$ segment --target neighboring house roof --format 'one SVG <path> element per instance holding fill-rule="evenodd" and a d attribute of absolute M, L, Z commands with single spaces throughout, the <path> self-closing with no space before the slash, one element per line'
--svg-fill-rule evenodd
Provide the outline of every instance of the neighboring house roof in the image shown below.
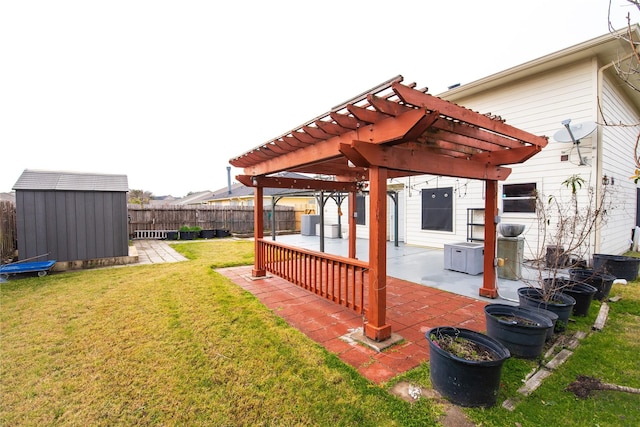
<path fill-rule="evenodd" d="M 128 181 L 126 175 L 107 174 L 72 172 L 33 170 L 25 169 L 20 177 L 13 187 L 13 190 L 47 190 L 70 191 L 99 191 L 128 192 Z"/>
<path fill-rule="evenodd" d="M 168 204 L 177 205 L 181 205 L 200 204 L 204 203 L 211 198 L 212 192 L 207 190 L 208 191 L 204 191 L 193 193 L 183 198 L 171 202 Z"/>
<path fill-rule="evenodd" d="M 0 195 L 0 201 L 8 201 L 14 203 L 15 203 L 15 193 L 13 192 L 1 192 Z"/>
<path fill-rule="evenodd" d="M 254 193 L 254 187 L 248 187 L 240 183 L 234 183 L 231 187 L 231 192 L 227 186 L 213 192 L 212 197 L 208 200 L 226 200 L 232 198 L 246 198 L 253 197 Z M 283 188 L 264 188 L 264 193 L 262 194 L 266 197 L 291 195 L 290 196 L 306 196 L 313 197 L 313 191 L 296 189 Z M 309 176 L 291 172 L 285 172 L 274 175 L 276 176 L 295 179 L 309 179 Z"/>
<path fill-rule="evenodd" d="M 164 196 L 154 197 L 150 200 L 148 204 L 154 206 L 172 205 L 175 204 L 178 199 L 172 196 L 168 195 L 169 196 Z"/>
<path fill-rule="evenodd" d="M 549 70 L 574 63 L 578 61 L 593 58 L 598 58 L 598 67 L 605 67 L 611 71 L 615 71 L 613 64 L 618 62 L 625 63 L 630 55 L 635 54 L 630 49 L 629 42 L 623 39 L 627 34 L 628 29 L 624 28 L 613 33 L 608 33 L 604 35 L 581 43 L 485 77 L 480 79 L 454 88 L 438 95 L 445 99 L 452 101 L 497 87 L 507 83 L 545 72 Z M 640 93 L 627 85 L 619 85 L 636 106 L 640 106 Z M 630 33 L 634 40 L 640 40 L 640 26 L 636 24 L 630 27 Z"/>

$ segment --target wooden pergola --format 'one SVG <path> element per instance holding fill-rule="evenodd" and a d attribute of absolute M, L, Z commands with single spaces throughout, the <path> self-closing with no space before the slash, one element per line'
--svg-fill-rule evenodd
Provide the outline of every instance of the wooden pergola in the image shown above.
<path fill-rule="evenodd" d="M 495 278 L 496 219 L 498 214 L 498 181 L 506 179 L 512 170 L 503 165 L 522 163 L 540 151 L 548 143 L 547 138 L 534 135 L 506 124 L 500 117 L 476 112 L 429 94 L 426 89 L 417 89 L 415 84 L 402 84 L 403 76 L 397 76 L 309 121 L 230 160 L 231 165 L 245 169 L 243 174 L 236 178 L 245 185 L 255 187 L 255 260 L 253 275 L 259 277 L 269 271 L 336 302 L 350 307 L 367 315 L 363 333 L 369 338 L 382 342 L 391 336 L 391 327 L 386 321 L 386 243 L 387 179 L 425 174 L 483 180 L 486 187 L 485 207 L 484 274 L 480 296 L 496 298 Z M 287 188 L 349 193 L 349 257 L 344 258 L 292 248 L 266 241 L 263 234 L 263 187 Z M 369 262 L 364 263 L 355 259 L 355 196 L 366 182 L 370 197 Z M 287 179 L 269 176 L 282 171 L 297 172 L 325 177 L 323 179 Z"/>

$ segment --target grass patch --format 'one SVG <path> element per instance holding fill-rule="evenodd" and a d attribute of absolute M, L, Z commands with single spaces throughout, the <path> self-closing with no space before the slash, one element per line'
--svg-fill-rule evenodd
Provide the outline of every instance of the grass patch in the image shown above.
<path fill-rule="evenodd" d="M 213 270 L 217 268 L 253 263 L 253 242 L 227 239 L 202 242 L 176 243 L 174 247 L 190 259 L 186 262 L 71 272 L 9 281 L 0 285 L 0 393 L 0 425 L 223 425 L 416 426 L 435 425 L 444 408 L 441 402 L 422 398 L 412 405 L 389 394 L 387 390 L 400 380 L 430 389 L 428 363 L 400 376 L 383 387 L 370 383 L 350 367 L 267 310 L 256 298 Z M 571 357 L 529 397 L 518 397 L 517 388 L 538 362 L 513 358 L 505 361 L 499 400 L 518 398 L 517 410 L 510 412 L 498 405 L 489 409 L 463 409 L 478 426 L 563 425 L 640 426 L 640 396 L 610 391 L 596 391 L 588 399 L 580 399 L 564 389 L 580 375 L 587 375 L 611 383 L 640 388 L 640 282 L 627 285 L 614 285 L 610 295 L 621 294 L 622 300 L 610 304 L 610 316 L 604 330 L 587 336 Z M 601 303 L 595 301 L 589 316 L 570 322 L 566 335 L 590 329 Z"/>
<path fill-rule="evenodd" d="M 565 389 L 580 375 L 590 376 L 605 382 L 640 388 L 640 364 L 637 357 L 640 351 L 640 300 L 640 283 L 634 282 L 629 285 L 613 285 L 611 296 L 618 294 L 622 296 L 622 300 L 610 304 L 609 318 L 603 331 L 590 333 L 580 344 L 571 357 L 543 382 L 541 386 L 528 397 L 521 397 L 516 391 L 522 384 L 523 377 L 537 366 L 538 362 L 512 358 L 505 362 L 503 369 L 503 386 L 498 402 L 502 403 L 507 398 L 517 399 L 518 403 L 515 410 L 511 412 L 499 406 L 488 409 L 469 409 L 465 412 L 476 423 L 485 426 L 532 425 L 593 426 L 640 426 L 640 396 L 612 391 L 596 391 L 586 399 L 581 399 Z M 570 323 L 565 335 L 572 336 L 577 330 L 588 331 L 595 320 L 601 303 L 595 300 L 587 317 L 573 317 L 576 321 Z"/>
<path fill-rule="evenodd" d="M 586 399 L 581 399 L 565 389 L 581 374 L 597 378 L 604 382 L 640 388 L 640 365 L 638 356 L 640 349 L 640 282 L 634 282 L 628 285 L 614 285 L 610 295 L 622 295 L 622 300 L 610 304 L 609 319 L 603 331 L 590 333 L 581 343 L 568 360 L 534 392 L 526 398 L 516 391 L 523 385 L 523 379 L 535 368 L 539 366 L 540 360 L 526 360 L 513 357 L 504 362 L 497 406 L 490 408 L 463 408 L 467 417 L 477 425 L 486 427 L 555 425 L 568 426 L 640 426 L 640 395 L 609 391 L 595 391 Z M 587 317 L 572 317 L 576 322 L 570 322 L 567 330 L 563 335 L 572 336 L 578 331 L 589 331 L 598 313 L 601 303 L 595 300 Z M 413 370 L 393 379 L 389 386 L 402 380 L 426 388 L 430 388 L 428 362 Z M 502 402 L 511 398 L 518 402 L 515 410 L 511 412 L 501 406 Z"/>
<path fill-rule="evenodd" d="M 173 246 L 191 260 L 185 262 L 70 272 L 9 281 L 0 287 L 1 373 L 0 425 L 288 425 L 434 425 L 438 410 L 426 401 L 412 406 L 364 379 L 353 369 L 277 317 L 252 296 L 211 268 L 250 263 L 253 258 L 253 243 L 222 240 L 179 244 Z"/>

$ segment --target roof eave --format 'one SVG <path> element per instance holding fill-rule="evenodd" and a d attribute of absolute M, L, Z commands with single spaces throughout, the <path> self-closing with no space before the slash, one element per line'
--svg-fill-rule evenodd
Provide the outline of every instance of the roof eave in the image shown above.
<path fill-rule="evenodd" d="M 609 47 L 613 48 L 616 43 L 620 44 L 623 48 L 629 49 L 618 37 L 626 34 L 628 29 L 624 28 L 613 33 L 609 33 L 587 41 L 516 66 L 462 85 L 444 92 L 436 96 L 455 102 L 455 101 L 498 86 L 550 70 L 569 63 L 595 56 L 602 58 Z M 640 27 L 637 23 L 631 26 L 632 34 L 636 40 L 640 40 Z"/>

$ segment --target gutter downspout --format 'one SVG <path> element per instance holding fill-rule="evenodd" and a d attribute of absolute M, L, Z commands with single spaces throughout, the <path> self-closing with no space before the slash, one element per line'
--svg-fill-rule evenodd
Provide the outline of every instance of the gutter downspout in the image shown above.
<path fill-rule="evenodd" d="M 599 201 L 603 191 L 603 181 L 602 183 L 603 169 L 602 161 L 603 155 L 603 131 L 602 126 L 597 126 L 596 145 L 596 202 Z M 602 112 L 602 103 L 604 76 L 604 71 L 609 68 L 615 65 L 615 61 L 598 68 L 597 73 L 597 98 L 596 102 L 597 114 L 597 118 L 596 122 L 603 125 L 605 121 Z M 599 218 L 596 225 L 594 243 L 594 253 L 599 253 L 601 249 L 601 243 L 602 239 L 601 230 L 601 221 Z M 633 52 L 617 60 L 620 61 L 624 61 L 635 55 Z"/>

